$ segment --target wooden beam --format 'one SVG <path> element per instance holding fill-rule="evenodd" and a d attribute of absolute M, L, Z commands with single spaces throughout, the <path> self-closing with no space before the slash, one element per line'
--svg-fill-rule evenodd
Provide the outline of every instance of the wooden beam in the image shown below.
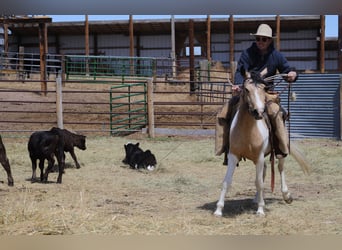
<path fill-rule="evenodd" d="M 0 17 L 0 23 L 5 22 L 10 23 L 8 24 L 27 23 L 35 23 L 33 24 L 40 23 L 50 23 L 52 22 L 52 18 L 47 16 L 18 16 L 8 17 L 4 16 L 6 17 Z"/>
<path fill-rule="evenodd" d="M 325 17 L 324 15 L 320 15 L 321 26 L 320 39 L 320 72 L 323 73 L 325 72 Z"/>
<path fill-rule="evenodd" d="M 207 47 L 206 55 L 207 53 L 207 60 L 210 61 L 211 61 L 211 20 L 210 15 L 207 15 L 207 40 L 206 45 L 207 43 L 206 49 Z"/>
<path fill-rule="evenodd" d="M 175 78 L 176 76 L 176 41 L 175 28 L 175 24 L 174 15 L 171 15 L 171 50 L 172 68 L 172 77 Z"/>
<path fill-rule="evenodd" d="M 48 49 L 47 46 L 47 27 L 46 23 L 39 23 L 39 38 L 40 58 L 40 73 L 41 87 L 41 91 L 45 96 L 47 93 L 47 83 L 46 58 Z"/>
<path fill-rule="evenodd" d="M 85 55 L 88 56 L 89 56 L 89 28 L 88 15 L 85 15 Z"/>
<path fill-rule="evenodd" d="M 85 48 L 86 64 L 86 74 L 88 77 L 89 73 L 89 58 L 88 60 L 89 54 L 89 28 L 88 15 L 85 15 Z"/>
<path fill-rule="evenodd" d="M 130 48 L 130 57 L 134 57 L 134 33 L 133 20 L 133 16 L 131 15 L 129 15 L 129 32 Z M 130 60 L 130 74 L 133 75 L 134 73 L 134 64 L 133 60 Z"/>
<path fill-rule="evenodd" d="M 3 26 L 4 30 L 4 52 L 7 56 L 8 50 L 8 24 L 6 23 L 5 22 Z"/>
<path fill-rule="evenodd" d="M 134 36 L 133 17 L 131 14 L 129 17 L 129 29 L 130 45 L 130 57 L 134 57 Z"/>
<path fill-rule="evenodd" d="M 194 82 L 195 78 L 194 67 L 194 21 L 195 20 L 191 19 L 189 21 L 189 64 L 190 70 L 189 68 L 190 80 L 190 92 L 196 91 L 195 90 L 195 86 Z"/>
<path fill-rule="evenodd" d="M 280 50 L 280 17 L 278 14 L 276 17 L 276 48 L 279 52 Z"/>

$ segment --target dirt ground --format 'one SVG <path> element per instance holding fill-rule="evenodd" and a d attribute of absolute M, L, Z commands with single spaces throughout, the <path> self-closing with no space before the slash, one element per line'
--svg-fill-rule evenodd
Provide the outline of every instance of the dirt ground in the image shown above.
<path fill-rule="evenodd" d="M 31 166 L 26 146 L 28 141 L 24 138 L 3 137 L 11 165 L 15 183 L 14 187 L 8 187 L 5 172 L 0 168 L 0 235 L 85 235 L 89 234 L 106 235 L 329 235 L 342 234 L 342 184 L 341 141 L 321 139 L 301 140 L 295 142 L 312 165 L 310 176 L 305 176 L 297 163 L 289 155 L 286 165 L 287 183 L 294 199 L 292 204 L 286 204 L 281 197 L 279 178 L 276 174 L 276 188 L 273 194 L 270 189 L 270 170 L 268 169 L 265 186 L 266 216 L 260 217 L 255 214 L 256 208 L 252 202 L 255 192 L 255 169 L 250 162 L 242 162 L 235 172 L 232 189 L 227 196 L 222 218 L 218 218 L 213 215 L 220 191 L 226 167 L 222 165 L 222 157 L 214 156 L 214 139 L 210 137 L 176 137 L 172 136 L 150 139 L 139 133 L 125 137 L 107 137 L 91 136 L 87 138 L 87 149 L 84 151 L 76 150 L 81 166 L 80 170 L 75 168 L 70 155 L 66 157 L 67 167 L 62 184 L 56 184 L 57 173 L 51 173 L 47 184 L 30 182 Z M 154 172 L 131 170 L 121 162 L 124 156 L 124 142 L 140 142 L 142 149 L 151 149 L 157 158 L 158 166 Z"/>

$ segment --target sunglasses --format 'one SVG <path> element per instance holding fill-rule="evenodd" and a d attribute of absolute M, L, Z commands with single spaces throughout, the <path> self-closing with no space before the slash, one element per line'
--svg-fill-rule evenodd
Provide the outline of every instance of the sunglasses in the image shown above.
<path fill-rule="evenodd" d="M 263 42 L 269 41 L 267 40 L 270 38 L 264 37 L 257 37 L 254 39 L 258 42 L 262 41 Z"/>

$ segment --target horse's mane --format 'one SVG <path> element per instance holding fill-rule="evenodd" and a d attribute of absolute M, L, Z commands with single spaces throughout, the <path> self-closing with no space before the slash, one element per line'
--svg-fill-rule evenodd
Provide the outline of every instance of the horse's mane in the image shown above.
<path fill-rule="evenodd" d="M 265 84 L 266 86 L 267 82 L 264 79 L 260 74 L 260 72 L 256 71 L 251 71 L 250 74 L 251 78 L 255 83 L 256 84 Z"/>

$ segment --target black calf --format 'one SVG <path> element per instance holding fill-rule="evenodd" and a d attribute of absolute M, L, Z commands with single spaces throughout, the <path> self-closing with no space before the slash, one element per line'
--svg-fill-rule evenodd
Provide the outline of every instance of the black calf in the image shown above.
<path fill-rule="evenodd" d="M 53 128 L 49 131 L 41 131 L 35 132 L 30 136 L 28 144 L 28 149 L 32 165 L 32 176 L 31 180 L 33 183 L 36 179 L 37 160 L 39 160 L 40 176 L 40 180 L 43 182 L 47 182 L 48 176 L 52 169 L 55 161 L 53 156 L 56 156 L 58 163 L 59 174 L 57 179 L 57 183 L 62 183 L 62 175 L 64 172 L 64 151 L 63 153 L 64 145 L 64 138 L 62 133 L 60 129 L 56 128 Z M 44 164 L 45 158 L 48 162 L 48 166 L 44 174 Z"/>
<path fill-rule="evenodd" d="M 155 167 L 157 163 L 155 156 L 152 154 L 150 150 L 143 151 L 139 146 L 139 143 L 134 144 L 130 143 L 128 143 L 124 145 L 126 155 L 124 161 L 123 159 L 123 163 L 130 165 L 131 168 L 137 169 L 141 168 L 145 168 L 151 171 L 154 170 Z"/>
<path fill-rule="evenodd" d="M 76 147 L 82 150 L 85 150 L 86 148 L 86 136 L 73 133 L 65 129 L 62 129 L 61 131 L 63 135 L 64 139 L 64 152 L 69 152 L 75 162 L 76 168 L 80 168 L 80 164 L 78 163 L 77 158 L 74 151 L 74 147 Z"/>

